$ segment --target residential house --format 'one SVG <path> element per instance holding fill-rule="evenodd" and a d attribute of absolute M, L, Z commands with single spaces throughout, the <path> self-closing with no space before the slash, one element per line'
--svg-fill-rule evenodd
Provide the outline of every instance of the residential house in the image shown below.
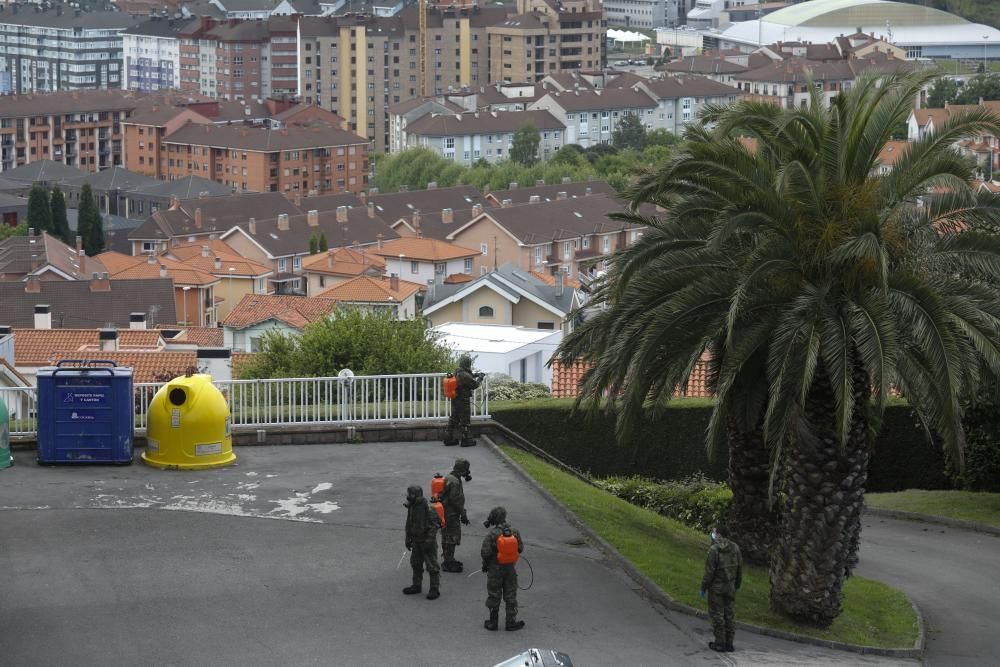
<path fill-rule="evenodd" d="M 306 280 L 306 295 L 315 296 L 329 288 L 361 275 L 380 277 L 386 272 L 386 261 L 374 252 L 372 247 L 360 247 L 335 248 L 306 257 L 302 263 L 302 271 Z"/>
<path fill-rule="evenodd" d="M 659 122 L 656 113 L 658 104 L 650 94 L 637 86 L 625 88 L 588 89 L 548 93 L 529 107 L 534 110 L 544 109 L 549 111 L 566 127 L 564 144 L 574 143 L 586 147 L 611 143 L 612 135 L 621 119 L 628 115 L 636 115 L 647 129 L 666 127 L 666 122 Z"/>
<path fill-rule="evenodd" d="M 261 338 L 269 331 L 284 333 L 296 333 L 309 323 L 327 317 L 337 307 L 337 302 L 331 299 L 288 295 L 246 295 L 229 314 L 223 322 L 225 341 L 225 346 L 235 352 L 258 352 Z"/>
<path fill-rule="evenodd" d="M 480 250 L 475 250 L 432 238 L 407 237 L 389 241 L 371 251 L 376 255 L 381 256 L 384 260 L 387 270 L 418 284 L 425 285 L 436 280 L 441 281 L 446 277 L 457 274 L 473 275 L 474 258 L 480 255 Z"/>
<path fill-rule="evenodd" d="M 16 369 L 34 385 L 39 367 L 51 366 L 61 359 L 75 359 L 87 353 L 145 352 L 150 353 L 164 352 L 166 345 L 159 331 L 150 329 L 132 329 L 98 328 L 76 329 L 51 328 L 51 314 L 43 314 L 36 318 L 36 323 L 41 325 L 34 328 L 13 328 L 14 357 Z"/>
<path fill-rule="evenodd" d="M 1000 113 L 1000 101 L 989 101 L 981 100 L 975 105 L 952 105 L 946 103 L 943 109 L 913 109 L 907 121 L 909 141 L 913 141 L 931 136 L 946 124 L 950 118 L 978 108 L 985 109 L 994 113 Z M 976 164 L 976 180 L 990 182 L 1000 171 L 1000 138 L 988 132 L 978 136 L 963 139 L 953 144 L 958 152 L 974 160 Z"/>
<path fill-rule="evenodd" d="M 577 198 L 594 195 L 605 195 L 611 197 L 617 196 L 615 189 L 604 180 L 596 180 L 572 182 L 564 178 L 562 183 L 550 185 L 542 183 L 533 186 L 523 187 L 516 183 L 511 183 L 508 189 L 487 192 L 485 196 L 486 202 L 492 206 L 499 207 L 506 201 L 508 205 L 516 205 Z"/>
<path fill-rule="evenodd" d="M 378 276 L 360 275 L 336 285 L 317 295 L 318 298 L 332 299 L 339 305 L 355 307 L 378 312 L 390 312 L 399 320 L 414 319 L 418 314 L 419 305 L 417 301 L 422 285 L 417 283 L 401 280 L 395 273 L 389 276 Z"/>
<path fill-rule="evenodd" d="M 482 159 L 492 163 L 509 158 L 515 135 L 520 129 L 530 125 L 538 130 L 540 139 L 536 156 L 543 160 L 549 159 L 564 143 L 565 125 L 552 114 L 544 110 L 520 111 L 468 112 L 457 114 L 429 114 L 408 123 L 406 138 L 408 148 L 417 146 L 429 148 L 443 157 L 461 164 L 470 165 Z"/>
<path fill-rule="evenodd" d="M 475 359 L 475 367 L 482 372 L 505 374 L 521 382 L 533 382 L 553 386 L 553 371 L 549 361 L 556 361 L 553 356 L 561 341 L 564 333 L 560 330 L 535 329 L 517 326 L 471 324 L 453 322 L 436 326 L 432 329 L 438 336 L 441 343 L 457 354 L 468 354 Z"/>
<path fill-rule="evenodd" d="M 96 258 L 106 266 L 111 278 L 118 280 L 127 280 L 161 278 L 173 280 L 175 299 L 175 312 L 182 317 L 178 324 L 201 326 L 214 326 L 218 320 L 216 313 L 217 300 L 215 294 L 215 288 L 221 280 L 215 275 L 162 255 L 158 257 L 154 255 L 132 256 L 112 251 L 99 254 Z"/>
<path fill-rule="evenodd" d="M 879 153 L 878 164 L 875 169 L 877 174 L 885 175 L 891 172 L 897 161 L 905 152 L 909 145 L 909 141 L 895 140 L 889 140 L 883 147 Z"/>
<path fill-rule="evenodd" d="M 624 211 L 621 201 L 606 196 L 592 195 L 577 198 L 487 209 L 446 236 L 446 240 L 468 247 L 479 247 L 482 254 L 474 259 L 474 272 L 483 274 L 508 261 L 522 271 L 560 272 L 575 278 L 579 273 L 603 268 L 611 254 L 635 242 L 643 229 L 639 225 L 609 219 L 608 214 Z M 654 214 L 652 207 L 642 207 L 642 213 Z"/>
<path fill-rule="evenodd" d="M 45 231 L 40 235 L 35 235 L 35 230 L 30 229 L 28 236 L 12 236 L 0 242 L 0 281 L 23 281 L 32 276 L 46 281 L 59 280 L 89 280 L 93 273 L 100 273 L 105 271 L 103 264 L 95 258 L 88 258 L 82 248 L 80 237 L 77 237 L 77 246 L 73 248 Z"/>
<path fill-rule="evenodd" d="M 390 131 L 387 152 L 395 153 L 405 149 L 409 146 L 407 136 L 409 123 L 430 114 L 461 113 L 467 110 L 451 102 L 442 101 L 432 98 L 413 98 L 389 106 L 388 111 Z"/>
<path fill-rule="evenodd" d="M 647 114 L 645 121 L 647 129 L 654 127 L 664 129 L 678 136 L 683 134 L 688 125 L 697 122 L 703 108 L 708 105 L 722 105 L 734 103 L 742 92 L 728 85 L 707 78 L 692 76 L 676 76 L 659 79 L 652 79 L 636 84 L 655 100 L 657 107 L 654 111 L 652 120 Z"/>
<path fill-rule="evenodd" d="M 370 190 L 367 201 L 374 204 L 376 214 L 392 227 L 399 221 L 409 221 L 414 213 L 429 213 L 449 209 L 455 212 L 472 208 L 476 205 L 486 206 L 484 195 L 474 187 L 465 185 L 452 187 L 438 188 L 436 183 L 427 183 L 427 189 L 419 190 L 409 190 L 403 189 L 394 193 L 378 193 Z M 406 235 L 401 230 L 400 235 Z"/>
<path fill-rule="evenodd" d="M 87 281 L 53 281 L 31 278 L 25 282 L 0 282 L 0 303 L 4 304 L 0 318 L 4 325 L 28 329 L 36 324 L 36 315 L 48 315 L 52 328 L 128 327 L 135 313 L 144 314 L 150 326 L 175 323 L 177 319 L 173 281 L 169 279 L 109 280 L 104 273 Z"/>
<path fill-rule="evenodd" d="M 215 276 L 220 281 L 213 287 L 216 306 L 215 322 L 224 320 L 239 301 L 247 294 L 268 294 L 270 289 L 268 278 L 274 274 L 270 267 L 244 258 L 222 240 L 215 239 L 202 242 L 189 243 L 171 246 L 167 252 L 167 256 L 193 268 Z"/>

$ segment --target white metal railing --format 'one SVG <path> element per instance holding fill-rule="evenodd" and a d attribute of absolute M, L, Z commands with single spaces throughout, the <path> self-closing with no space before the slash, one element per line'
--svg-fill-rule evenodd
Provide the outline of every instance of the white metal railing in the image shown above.
<path fill-rule="evenodd" d="M 234 427 L 268 427 L 297 425 L 346 424 L 447 419 L 450 414 L 450 400 L 445 397 L 442 390 L 443 373 L 423 374 L 247 380 L 236 380 L 214 383 L 228 400 Z M 0 396 L 5 402 L 11 415 L 11 435 L 20 437 L 37 435 L 37 390 L 33 388 L 0 389 Z M 136 432 L 144 434 L 148 421 L 148 407 L 157 390 L 166 383 L 135 383 L 133 397 Z M 489 418 L 488 387 L 486 379 L 473 395 L 472 419 Z"/>

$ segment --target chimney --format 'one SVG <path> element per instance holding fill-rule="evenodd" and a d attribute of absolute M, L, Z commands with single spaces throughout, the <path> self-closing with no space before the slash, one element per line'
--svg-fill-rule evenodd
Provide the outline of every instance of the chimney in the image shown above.
<path fill-rule="evenodd" d="M 435 181 L 431 181 L 433 182 L 428 182 L 427 185 L 426 189 L 428 190 L 432 190 L 437 189 L 438 185 L 439 184 Z"/>
<path fill-rule="evenodd" d="M 208 257 L 209 255 L 209 248 L 207 245 L 203 245 L 202 247 L 201 245 L 201 256 L 204 257 Z"/>
<path fill-rule="evenodd" d="M 335 259 L 335 254 L 333 250 L 328 250 L 327 253 L 328 259 L 327 266 L 332 269 L 334 265 Z"/>
<path fill-rule="evenodd" d="M 147 263 L 150 264 L 154 264 L 156 263 L 156 259 L 155 255 L 151 254 L 147 256 Z"/>
<path fill-rule="evenodd" d="M 336 222 L 342 224 L 348 222 L 348 206 L 338 206 L 336 210 Z"/>
<path fill-rule="evenodd" d="M 169 204 L 169 210 L 177 210 L 179 207 L 179 199 L 175 196 L 171 196 Z"/>
<path fill-rule="evenodd" d="M 508 208 L 512 206 L 512 200 L 508 198 L 509 199 L 503 199 L 501 202 L 501 207 L 504 208 Z"/>
<path fill-rule="evenodd" d="M 516 182 L 510 182 L 508 188 L 509 190 L 517 189 L 518 185 L 518 183 Z"/>
<path fill-rule="evenodd" d="M 399 288 L 399 277 L 397 273 L 392 273 L 390 277 L 390 290 L 398 292 Z"/>
<path fill-rule="evenodd" d="M 110 281 L 108 279 L 108 273 L 101 273 L 93 272 L 90 284 L 90 292 L 107 292 L 111 291 Z"/>
<path fill-rule="evenodd" d="M 412 216 L 412 226 L 416 233 L 419 238 L 421 235 L 421 215 L 419 210 L 414 210 Z"/>
<path fill-rule="evenodd" d="M 30 238 L 35 236 L 35 231 L 36 231 L 34 227 L 29 227 L 27 236 Z"/>
<path fill-rule="evenodd" d="M 287 213 L 283 213 L 278 215 L 277 222 L 277 229 L 280 231 L 289 231 L 289 217 Z"/>
<path fill-rule="evenodd" d="M 563 177 L 562 176 L 561 183 L 563 184 L 567 184 L 571 182 L 571 178 L 567 176 Z"/>
<path fill-rule="evenodd" d="M 380 251 L 383 247 L 383 243 L 384 235 L 380 232 L 376 235 L 377 243 L 377 247 Z"/>
<path fill-rule="evenodd" d="M 117 329 L 109 328 L 99 330 L 100 348 L 102 352 L 114 352 L 118 351 L 118 334 Z"/>
<path fill-rule="evenodd" d="M 559 191 L 561 192 L 557 192 L 556 199 L 559 200 L 565 200 L 569 197 L 568 196 L 567 192 L 563 191 Z"/>
<path fill-rule="evenodd" d="M 147 329 L 147 326 L 145 313 L 139 312 L 134 312 L 129 314 L 129 328 L 135 330 L 143 330 Z"/>
<path fill-rule="evenodd" d="M 441 220 L 443 224 L 452 224 L 454 220 L 453 217 L 453 210 L 450 208 L 443 208 L 441 214 Z"/>
<path fill-rule="evenodd" d="M 219 270 L 223 267 L 222 266 L 221 258 L 215 256 L 213 265 L 215 270 Z"/>
<path fill-rule="evenodd" d="M 167 278 L 168 276 L 167 269 L 165 265 L 161 264 L 159 266 L 159 274 L 160 278 Z"/>
<path fill-rule="evenodd" d="M 363 203 L 367 203 L 367 193 L 364 191 L 360 191 L 357 196 L 359 200 Z"/>
<path fill-rule="evenodd" d="M 78 261 L 78 273 L 82 276 L 86 276 L 86 252 L 82 249 L 77 249 Z"/>
<path fill-rule="evenodd" d="M 477 202 L 472 208 L 472 217 L 475 218 L 483 213 L 483 206 Z"/>
<path fill-rule="evenodd" d="M 82 240 L 82 236 L 78 235 L 75 238 L 75 248 L 78 255 L 80 254 L 83 249 Z"/>
<path fill-rule="evenodd" d="M 592 194 L 592 190 L 591 187 L 587 186 L 585 190 L 585 196 L 589 196 Z"/>
<path fill-rule="evenodd" d="M 211 376 L 212 380 L 216 382 L 227 382 L 232 380 L 231 354 L 231 350 L 227 348 L 213 347 L 199 347 L 196 352 L 197 366 L 205 368 L 206 373 Z"/>
<path fill-rule="evenodd" d="M 41 292 L 41 282 L 39 278 L 35 275 L 29 276 L 25 286 L 25 292 L 37 294 Z"/>
<path fill-rule="evenodd" d="M 318 215 L 318 210 L 309 210 L 307 213 L 307 225 L 310 227 L 318 227 L 319 221 Z"/>
<path fill-rule="evenodd" d="M 375 217 L 375 206 L 374 202 L 367 202 L 367 212 L 370 219 Z"/>
<path fill-rule="evenodd" d="M 544 179 L 538 179 L 534 182 L 536 187 L 540 187 L 545 185 L 545 183 Z"/>
<path fill-rule="evenodd" d="M 194 216 L 194 225 L 196 229 L 202 229 L 202 211 L 200 207 L 195 209 Z"/>
<path fill-rule="evenodd" d="M 256 227 L 256 222 L 255 218 L 251 217 L 248 221 L 248 230 L 251 235 L 256 235 L 257 232 Z"/>
<path fill-rule="evenodd" d="M 556 285 L 556 296 L 560 297 L 563 296 L 564 291 L 565 275 L 560 271 L 557 276 Z"/>
<path fill-rule="evenodd" d="M 46 304 L 34 305 L 34 329 L 51 329 L 52 320 L 51 319 L 50 306 Z"/>
<path fill-rule="evenodd" d="M 198 197 L 200 199 L 204 199 L 208 197 L 209 193 L 206 191 L 203 191 L 199 192 Z"/>
<path fill-rule="evenodd" d="M 302 199 L 300 194 L 296 193 L 293 199 L 293 204 L 296 208 L 300 208 L 302 203 Z"/>
<path fill-rule="evenodd" d="M 540 196 L 538 195 L 531 195 L 529 198 L 529 203 L 539 203 L 540 201 Z"/>

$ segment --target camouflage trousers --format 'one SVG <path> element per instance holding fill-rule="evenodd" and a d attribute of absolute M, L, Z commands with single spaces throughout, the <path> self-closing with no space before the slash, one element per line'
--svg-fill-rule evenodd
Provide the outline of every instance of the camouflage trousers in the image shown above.
<path fill-rule="evenodd" d="M 486 607 L 491 610 L 498 610 L 502 599 L 505 605 L 507 619 L 512 620 L 516 618 L 518 608 L 517 603 L 518 580 L 515 566 L 493 564 L 488 567 L 487 574 L 487 592 Z"/>
<path fill-rule="evenodd" d="M 423 572 L 425 567 L 429 575 L 431 588 L 438 588 L 440 584 L 440 568 L 438 562 L 436 539 L 423 542 L 415 542 L 412 546 L 410 560 L 413 576 L 412 583 L 418 586 L 422 584 Z"/>
<path fill-rule="evenodd" d="M 449 419 L 446 436 L 444 442 L 447 444 L 456 444 L 462 439 L 468 439 L 468 429 L 471 419 L 471 398 L 467 397 L 465 398 L 459 397 L 451 401 L 452 410 Z"/>
<path fill-rule="evenodd" d="M 708 589 L 708 608 L 716 644 L 732 645 L 735 631 L 734 621 L 735 617 L 735 595 L 715 591 Z"/>
<path fill-rule="evenodd" d="M 442 555 L 446 562 L 454 560 L 455 547 L 461 544 L 461 523 L 459 514 L 450 515 L 446 513 L 445 526 L 441 531 Z"/>

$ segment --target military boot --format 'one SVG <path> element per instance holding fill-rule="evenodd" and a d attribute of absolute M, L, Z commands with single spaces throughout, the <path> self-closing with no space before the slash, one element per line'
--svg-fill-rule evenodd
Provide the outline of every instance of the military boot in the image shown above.
<path fill-rule="evenodd" d="M 428 593 L 425 597 L 429 600 L 434 600 L 440 597 L 439 587 L 440 583 L 440 578 L 439 574 L 432 574 L 430 578 L 430 587 Z"/>
<path fill-rule="evenodd" d="M 524 621 L 517 620 L 515 615 L 507 614 L 505 620 L 505 630 L 510 631 L 516 631 L 522 629 L 525 625 Z"/>
<path fill-rule="evenodd" d="M 484 628 L 490 631 L 497 631 L 499 623 L 499 609 L 490 609 L 490 618 L 484 622 Z"/>
<path fill-rule="evenodd" d="M 422 590 L 422 586 L 420 582 L 415 582 L 410 586 L 403 589 L 403 593 L 407 595 L 419 594 Z"/>

